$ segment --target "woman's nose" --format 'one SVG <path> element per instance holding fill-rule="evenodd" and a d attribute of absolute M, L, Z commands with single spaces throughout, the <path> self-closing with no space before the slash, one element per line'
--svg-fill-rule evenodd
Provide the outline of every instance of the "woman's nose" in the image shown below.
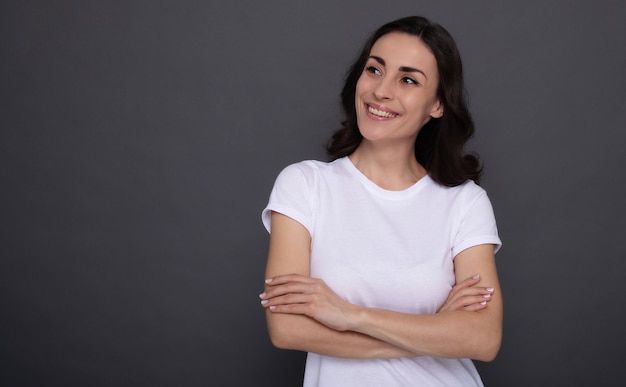
<path fill-rule="evenodd" d="M 377 99 L 382 100 L 388 100 L 393 98 L 393 88 L 388 79 L 381 79 L 376 86 L 374 90 L 374 95 Z"/>

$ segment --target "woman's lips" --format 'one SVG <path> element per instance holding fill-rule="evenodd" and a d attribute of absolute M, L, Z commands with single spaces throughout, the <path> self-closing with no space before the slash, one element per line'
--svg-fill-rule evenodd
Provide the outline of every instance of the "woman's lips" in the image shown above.
<path fill-rule="evenodd" d="M 393 118 L 397 116 L 397 114 L 383 109 L 379 107 L 378 108 L 371 105 L 367 105 L 367 110 L 369 114 L 379 118 Z"/>

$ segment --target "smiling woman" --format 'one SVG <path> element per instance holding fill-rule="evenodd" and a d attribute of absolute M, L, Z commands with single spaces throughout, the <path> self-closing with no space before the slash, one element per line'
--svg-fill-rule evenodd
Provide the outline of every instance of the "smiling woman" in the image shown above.
<path fill-rule="evenodd" d="M 288 166 L 279 174 L 262 219 L 271 236 L 264 292 L 259 296 L 266 311 L 269 336 L 276 347 L 308 351 L 304 386 L 401 386 L 414 385 L 479 386 L 483 384 L 470 359 L 491 361 L 499 350 L 502 331 L 502 298 L 493 255 L 501 245 L 491 204 L 484 190 L 477 185 L 481 170 L 476 156 L 463 154 L 463 146 L 473 133 L 473 124 L 464 99 L 461 61 L 454 42 L 445 29 L 421 17 L 408 17 L 384 25 L 369 38 L 348 74 L 341 98 L 346 119 L 328 144 L 332 162 L 306 161 Z"/>
<path fill-rule="evenodd" d="M 384 138 L 397 139 L 402 145 L 412 147 L 421 127 L 432 118 L 440 118 L 442 114 L 442 106 L 437 97 L 437 87 L 438 81 L 436 60 L 428 47 L 417 37 L 403 33 L 390 33 L 381 37 L 374 45 L 365 66 L 365 70 L 357 83 L 356 99 L 357 122 L 361 134 L 367 142 L 376 142 L 377 138 L 369 138 L 367 133 L 372 130 Z"/>
<path fill-rule="evenodd" d="M 355 96 L 356 102 L 357 126 L 362 137 L 361 144 L 349 157 L 362 172 L 367 158 L 361 155 L 373 146 L 380 148 L 384 143 L 384 151 L 393 154 L 411 154 L 419 131 L 432 118 L 440 118 L 443 113 L 442 105 L 437 96 L 438 75 L 437 70 L 437 63 L 431 51 L 420 38 L 406 33 L 392 32 L 381 37 L 373 46 L 363 72 L 357 83 Z M 388 186 L 387 175 L 373 176 L 374 170 L 370 171 L 370 178 L 382 187 L 401 189 L 407 187 L 426 175 L 426 171 L 414 157 L 409 157 L 409 176 L 399 187 Z"/>

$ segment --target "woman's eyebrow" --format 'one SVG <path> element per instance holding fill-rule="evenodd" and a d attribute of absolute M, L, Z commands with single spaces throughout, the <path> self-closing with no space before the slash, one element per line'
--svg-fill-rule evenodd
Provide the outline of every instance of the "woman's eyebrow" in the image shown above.
<path fill-rule="evenodd" d="M 421 74 L 427 79 L 428 79 L 425 73 L 421 70 L 416 68 L 406 66 L 402 66 L 398 69 L 403 72 L 410 72 L 408 73 L 416 72 Z M 372 55 L 371 54 L 369 58 L 373 59 L 379 63 L 380 64 L 384 66 L 386 65 L 384 60 L 380 57 Z"/>

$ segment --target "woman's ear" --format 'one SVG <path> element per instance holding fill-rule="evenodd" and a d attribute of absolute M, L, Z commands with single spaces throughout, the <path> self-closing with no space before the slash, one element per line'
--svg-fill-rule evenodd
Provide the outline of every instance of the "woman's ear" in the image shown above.
<path fill-rule="evenodd" d="M 444 107 L 443 109 L 443 104 L 438 100 L 435 104 L 430 114 L 431 117 L 434 118 L 441 118 L 443 115 Z"/>

